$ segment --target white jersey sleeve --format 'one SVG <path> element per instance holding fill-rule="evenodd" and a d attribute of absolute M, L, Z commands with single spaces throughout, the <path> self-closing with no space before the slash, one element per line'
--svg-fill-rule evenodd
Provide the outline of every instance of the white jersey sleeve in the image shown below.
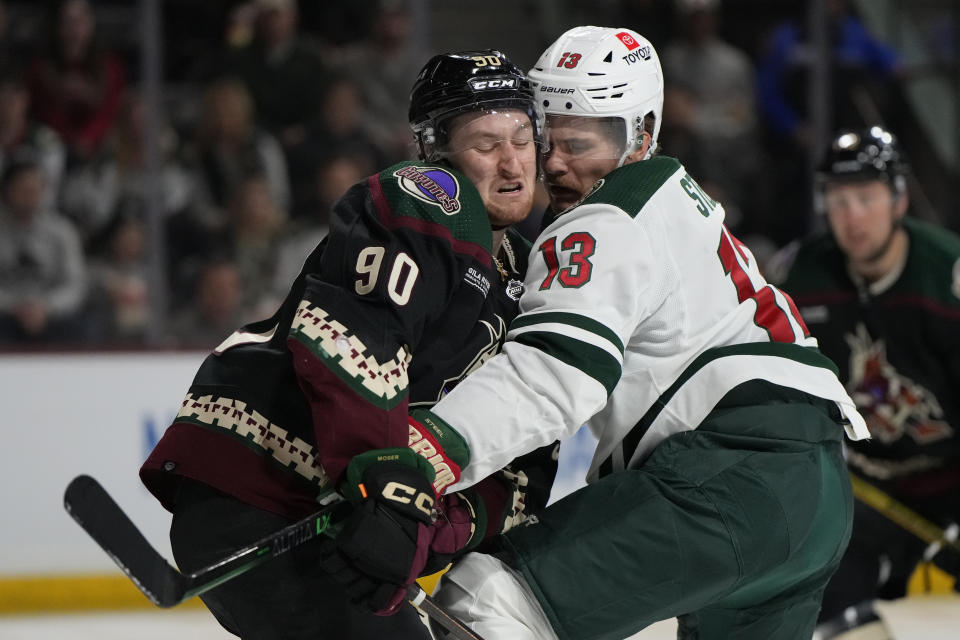
<path fill-rule="evenodd" d="M 724 228 L 722 207 L 704 193 L 673 158 L 656 158 L 620 168 L 604 178 L 583 203 L 561 215 L 534 243 L 519 314 L 510 327 L 504 349 L 433 407 L 433 413 L 464 436 L 471 456 L 456 488 L 472 484 L 526 450 L 569 436 L 586 422 L 599 440 L 591 476 L 604 460 L 611 470 L 639 464 L 654 446 L 673 433 L 696 428 L 726 392 L 747 379 L 765 379 L 837 401 L 857 430 L 862 422 L 834 372 L 805 356 L 815 344 L 786 295 L 763 281 L 749 251 Z"/>

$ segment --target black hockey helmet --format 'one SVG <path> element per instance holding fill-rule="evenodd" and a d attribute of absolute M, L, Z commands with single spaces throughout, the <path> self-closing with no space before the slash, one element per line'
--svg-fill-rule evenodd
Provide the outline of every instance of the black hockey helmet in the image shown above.
<path fill-rule="evenodd" d="M 828 182 L 845 182 L 879 180 L 887 182 L 895 194 L 903 193 L 905 189 L 905 178 L 908 168 L 902 156 L 896 138 L 889 132 L 878 125 L 860 130 L 842 130 L 833 138 L 824 158 L 816 170 L 817 180 L 821 187 Z"/>
<path fill-rule="evenodd" d="M 408 119 L 417 141 L 420 159 L 435 161 L 447 140 L 449 121 L 457 115 L 487 109 L 519 109 L 527 114 L 534 128 L 534 138 L 539 142 L 542 129 L 542 119 L 537 108 L 533 89 L 521 70 L 500 51 L 490 49 L 440 54 L 433 57 L 422 68 L 411 91 Z"/>

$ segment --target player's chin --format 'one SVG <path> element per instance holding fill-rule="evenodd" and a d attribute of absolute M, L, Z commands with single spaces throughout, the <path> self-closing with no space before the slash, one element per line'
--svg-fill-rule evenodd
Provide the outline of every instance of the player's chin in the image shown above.
<path fill-rule="evenodd" d="M 488 212 L 491 222 L 494 226 L 504 226 L 516 224 L 522 221 L 530 214 L 533 204 L 532 192 L 530 198 L 516 199 L 511 199 L 505 202 L 494 198 L 488 205 Z"/>
<path fill-rule="evenodd" d="M 551 209 L 556 212 L 563 211 L 577 203 L 581 198 L 581 191 L 572 188 L 556 185 L 547 184 L 547 188 Z"/>
<path fill-rule="evenodd" d="M 578 197 L 561 197 L 551 194 L 550 201 L 550 209 L 555 212 L 560 212 L 565 210 L 577 203 L 579 199 Z"/>

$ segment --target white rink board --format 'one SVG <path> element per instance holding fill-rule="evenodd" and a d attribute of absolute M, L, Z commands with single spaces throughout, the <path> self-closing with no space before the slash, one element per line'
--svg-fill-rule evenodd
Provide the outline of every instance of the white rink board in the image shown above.
<path fill-rule="evenodd" d="M 67 482 L 80 473 L 92 475 L 102 483 L 156 547 L 169 559 L 169 515 L 139 482 L 138 469 L 157 438 L 176 413 L 203 355 L 199 353 L 128 353 L 122 354 L 0 355 L 0 391 L 3 409 L 0 425 L 0 497 L 5 513 L 0 533 L 0 575 L 60 574 L 115 571 L 115 566 L 103 552 L 67 515 L 61 503 Z"/>
<path fill-rule="evenodd" d="M 15 575 L 98 573 L 114 572 L 116 567 L 69 517 L 62 507 L 63 490 L 71 479 L 82 472 L 98 479 L 154 545 L 168 560 L 171 556 L 167 534 L 171 517 L 140 483 L 137 472 L 153 445 L 175 415 L 204 353 L 142 353 L 112 354 L 44 354 L 0 355 L 0 394 L 3 409 L 0 424 L 0 501 L 6 513 L 0 532 L 0 577 Z M 561 448 L 561 470 L 554 496 L 564 495 L 582 484 L 595 440 L 584 430 Z"/>

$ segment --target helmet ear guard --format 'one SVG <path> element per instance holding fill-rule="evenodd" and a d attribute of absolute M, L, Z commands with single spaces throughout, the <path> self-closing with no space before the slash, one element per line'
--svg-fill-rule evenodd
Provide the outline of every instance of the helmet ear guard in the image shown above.
<path fill-rule="evenodd" d="M 443 54 L 432 57 L 422 68 L 411 91 L 408 119 L 416 140 L 420 160 L 435 161 L 440 159 L 449 133 L 449 125 L 456 116 L 472 112 L 514 109 L 524 112 L 529 118 L 533 127 L 534 140 L 540 142 L 543 117 L 536 103 L 531 85 L 521 70 L 500 51 L 490 49 Z"/>

